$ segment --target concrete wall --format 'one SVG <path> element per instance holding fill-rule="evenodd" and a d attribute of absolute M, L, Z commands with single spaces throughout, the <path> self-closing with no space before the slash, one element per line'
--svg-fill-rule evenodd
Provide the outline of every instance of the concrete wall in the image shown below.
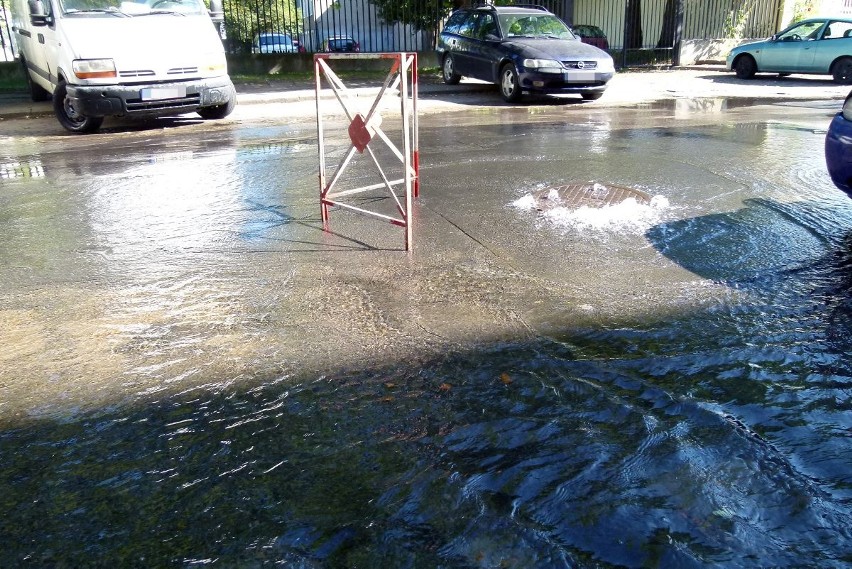
<path fill-rule="evenodd" d="M 307 53 L 276 55 L 272 54 L 254 55 L 228 55 L 229 72 L 234 75 L 262 75 L 286 72 L 296 72 L 313 73 L 313 54 Z M 336 71 L 361 70 L 387 70 L 389 66 L 388 60 L 360 59 L 335 60 L 331 67 Z M 17 80 L 23 83 L 24 77 L 20 63 L 16 62 L 0 62 L 0 80 Z M 437 67 L 436 54 L 431 51 L 418 53 L 418 67 L 422 69 Z"/>
<path fill-rule="evenodd" d="M 253 75 L 273 74 L 285 72 L 297 72 L 314 73 L 313 53 L 300 53 L 277 55 L 273 54 L 255 55 L 228 55 L 229 73 L 236 75 L 244 74 Z M 388 60 L 358 58 L 333 60 L 332 68 L 336 70 L 387 70 L 389 66 Z M 438 67 L 435 52 L 429 51 L 427 52 L 418 52 L 418 68 Z"/>
<path fill-rule="evenodd" d="M 680 65 L 709 64 L 717 64 L 724 63 L 729 52 L 733 48 L 739 45 L 753 41 L 758 41 L 755 39 L 703 39 L 699 40 L 683 40 L 681 44 L 680 57 Z"/>

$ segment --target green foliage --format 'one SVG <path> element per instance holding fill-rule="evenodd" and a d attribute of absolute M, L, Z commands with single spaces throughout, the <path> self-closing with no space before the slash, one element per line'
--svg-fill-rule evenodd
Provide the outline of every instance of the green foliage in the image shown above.
<path fill-rule="evenodd" d="M 812 16 L 816 15 L 817 4 L 817 0 L 797 0 L 794 4 L 794 11 L 791 23 L 795 23 Z"/>
<path fill-rule="evenodd" d="M 437 29 L 438 25 L 452 10 L 454 3 L 450 0 L 370 0 L 376 6 L 380 18 L 389 24 L 400 23 L 413 26 L 416 30 L 428 30 L 433 31 Z"/>
<path fill-rule="evenodd" d="M 733 0 L 731 10 L 726 14 L 725 23 L 723 29 L 724 37 L 728 38 L 737 39 L 743 38 L 745 28 L 747 23 L 756 4 L 756 0 Z"/>
<path fill-rule="evenodd" d="M 228 17 L 225 22 L 227 35 L 231 41 L 249 47 L 257 33 L 270 31 L 286 33 L 295 38 L 300 36 L 302 32 L 302 11 L 296 7 L 296 0 L 224 0 L 224 10 Z"/>

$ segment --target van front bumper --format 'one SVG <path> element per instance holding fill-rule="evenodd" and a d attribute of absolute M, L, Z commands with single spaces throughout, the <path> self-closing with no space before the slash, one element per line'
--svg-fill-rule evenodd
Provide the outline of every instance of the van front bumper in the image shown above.
<path fill-rule="evenodd" d="M 194 81 L 147 84 L 91 86 L 67 85 L 67 95 L 70 103 L 79 114 L 89 117 L 162 115 L 194 112 L 200 108 L 221 106 L 236 98 L 236 92 L 230 79 L 226 76 Z M 168 96 L 164 98 L 154 93 L 169 93 L 179 91 L 181 96 Z"/>

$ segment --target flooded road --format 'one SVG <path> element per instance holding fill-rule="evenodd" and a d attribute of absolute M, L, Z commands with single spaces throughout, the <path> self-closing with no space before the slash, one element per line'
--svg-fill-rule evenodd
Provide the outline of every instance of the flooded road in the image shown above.
<path fill-rule="evenodd" d="M 0 566 L 115 566 L 472 567 L 550 567 L 845 566 L 852 561 L 852 424 L 850 412 L 852 305 L 852 201 L 833 186 L 825 170 L 822 143 L 837 102 L 736 106 L 722 100 L 698 100 L 620 109 L 545 104 L 438 112 L 425 107 L 420 128 L 422 194 L 414 209 L 414 253 L 405 253 L 401 228 L 334 210 L 324 232 L 318 206 L 316 125 L 304 119 L 112 129 L 93 137 L 53 136 L 50 131 L 0 137 L 0 368 Z M 580 182 L 635 188 L 654 199 L 598 209 L 535 209 L 530 198 L 548 187 Z M 364 183 L 376 174 L 360 155 L 346 183 Z M 371 207 L 393 210 L 390 198 L 363 196 Z M 347 148 L 342 136 L 327 141 L 339 157 Z"/>

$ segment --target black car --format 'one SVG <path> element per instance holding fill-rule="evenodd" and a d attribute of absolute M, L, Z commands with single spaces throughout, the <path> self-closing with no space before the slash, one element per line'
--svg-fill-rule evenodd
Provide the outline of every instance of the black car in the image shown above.
<path fill-rule="evenodd" d="M 462 75 L 498 84 L 501 95 L 508 102 L 519 102 L 523 91 L 543 93 L 578 93 L 585 99 L 593 100 L 601 97 L 615 71 L 612 57 L 604 51 L 580 41 L 563 21 L 543 7 L 527 5 L 523 7 L 503 6 L 488 6 L 458 10 L 451 15 L 440 35 L 437 47 L 438 60 L 442 68 L 443 80 L 449 84 L 458 83 Z"/>
<path fill-rule="evenodd" d="M 322 42 L 321 51 L 324 52 L 360 52 L 360 44 L 355 39 L 350 36 L 331 36 Z"/>

